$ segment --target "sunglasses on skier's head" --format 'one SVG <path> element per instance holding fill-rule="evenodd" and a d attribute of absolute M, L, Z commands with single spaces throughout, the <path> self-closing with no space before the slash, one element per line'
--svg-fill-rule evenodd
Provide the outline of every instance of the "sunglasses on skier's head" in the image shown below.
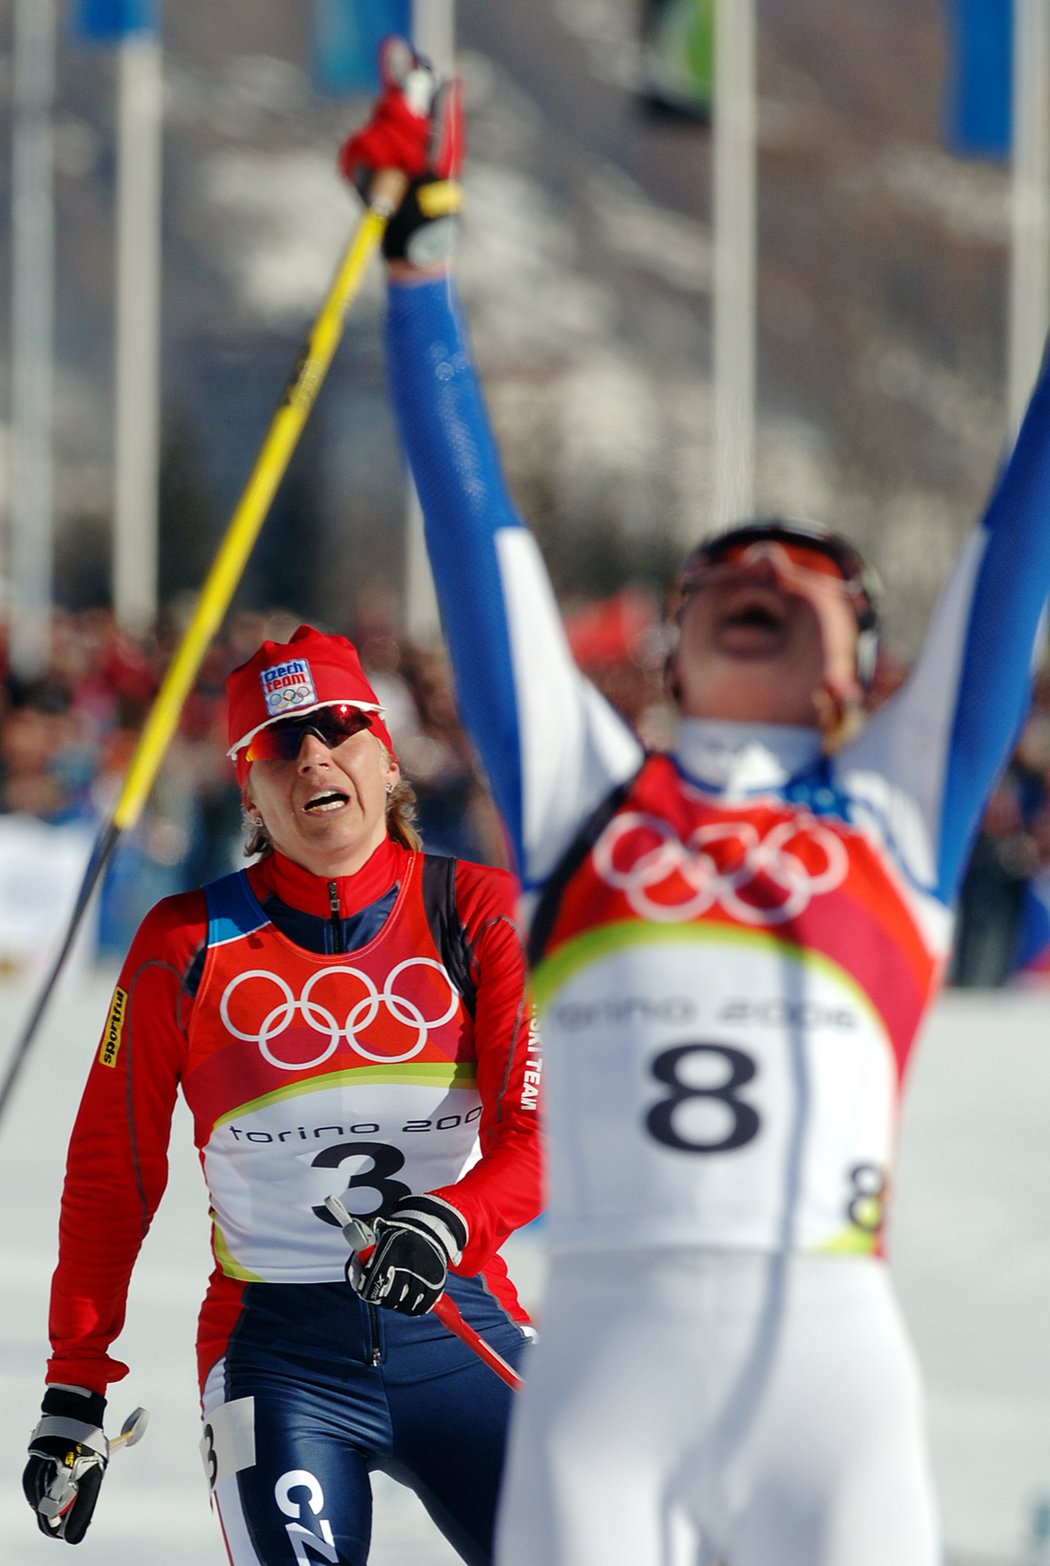
<path fill-rule="evenodd" d="M 322 707 L 301 716 L 282 719 L 257 731 L 244 751 L 244 761 L 249 764 L 262 760 L 295 760 L 303 742 L 307 734 L 313 734 L 329 749 L 334 749 L 356 734 L 372 726 L 370 714 L 350 704 L 340 703 Z"/>
<path fill-rule="evenodd" d="M 860 629 L 868 630 L 877 624 L 877 589 L 872 573 L 857 550 L 839 535 L 827 533 L 815 527 L 774 522 L 748 524 L 701 543 L 686 560 L 677 584 L 682 600 L 717 578 L 718 573 L 768 558 L 786 578 L 820 583 L 840 589 L 852 607 Z"/>

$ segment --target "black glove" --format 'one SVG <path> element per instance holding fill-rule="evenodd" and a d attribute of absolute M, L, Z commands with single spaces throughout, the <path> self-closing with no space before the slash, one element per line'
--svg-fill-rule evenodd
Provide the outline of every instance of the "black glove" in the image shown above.
<path fill-rule="evenodd" d="M 449 1264 L 459 1260 L 468 1237 L 468 1226 L 460 1214 L 442 1198 L 426 1194 L 402 1198 L 388 1218 L 377 1218 L 374 1225 L 375 1247 L 352 1255 L 346 1266 L 346 1279 L 361 1298 L 382 1307 L 417 1316 L 431 1310 L 444 1290 Z"/>
<path fill-rule="evenodd" d="M 89 1526 L 109 1456 L 109 1446 L 102 1429 L 106 1400 L 101 1394 L 53 1386 L 46 1391 L 42 1405 L 42 1416 L 29 1441 L 29 1460 L 23 1474 L 23 1492 L 36 1515 L 39 1528 L 45 1535 L 75 1544 L 80 1542 Z"/>
<path fill-rule="evenodd" d="M 409 181 L 407 192 L 386 226 L 381 247 L 387 260 L 406 260 L 419 267 L 447 260 L 453 251 L 462 194 L 459 178 L 465 148 L 460 86 L 457 81 L 439 83 L 428 63 L 404 39 L 388 38 L 380 49 L 380 70 L 383 88 L 368 124 L 345 141 L 339 152 L 339 169 L 367 200 L 377 174 L 386 169 L 398 169 Z"/>

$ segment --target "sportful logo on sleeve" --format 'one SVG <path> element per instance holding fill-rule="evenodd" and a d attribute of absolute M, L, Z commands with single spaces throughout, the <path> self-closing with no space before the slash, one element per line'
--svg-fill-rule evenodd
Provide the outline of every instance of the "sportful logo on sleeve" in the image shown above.
<path fill-rule="evenodd" d="M 127 1003 L 127 992 L 118 986 L 115 990 L 113 999 L 102 1039 L 99 1055 L 99 1063 L 105 1067 L 115 1068 L 121 1043 Z"/>

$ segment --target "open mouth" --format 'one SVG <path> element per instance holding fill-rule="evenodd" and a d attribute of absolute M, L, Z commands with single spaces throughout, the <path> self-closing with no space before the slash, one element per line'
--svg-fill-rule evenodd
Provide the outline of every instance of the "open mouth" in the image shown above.
<path fill-rule="evenodd" d="M 341 791 L 332 790 L 319 793 L 307 800 L 303 808 L 306 813 L 313 814 L 330 812 L 340 809 L 349 802 L 349 796 Z"/>
<path fill-rule="evenodd" d="M 787 636 L 788 610 L 777 594 L 752 590 L 734 596 L 719 619 L 717 629 L 717 641 L 724 651 L 737 656 L 771 656 L 781 651 Z"/>
<path fill-rule="evenodd" d="M 750 603 L 733 610 L 723 621 L 724 626 L 752 628 L 759 630 L 778 631 L 783 627 L 783 615 L 775 613 L 767 603 Z"/>

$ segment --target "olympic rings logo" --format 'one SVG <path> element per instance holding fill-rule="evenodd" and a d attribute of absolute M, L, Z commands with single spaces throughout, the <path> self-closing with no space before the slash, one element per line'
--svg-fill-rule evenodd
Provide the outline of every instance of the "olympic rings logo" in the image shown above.
<path fill-rule="evenodd" d="M 267 711 L 271 711 L 281 708 L 295 708 L 308 703 L 314 699 L 313 692 L 301 686 L 286 688 L 268 692 L 266 696 Z"/>
<path fill-rule="evenodd" d="M 712 822 L 699 826 L 683 843 L 664 820 L 637 811 L 615 816 L 594 847 L 596 873 L 610 886 L 623 891 L 636 914 L 655 922 L 679 922 L 694 918 L 716 905 L 741 922 L 755 926 L 782 924 L 800 915 L 816 896 L 832 891 L 844 882 L 850 863 L 842 840 L 811 817 L 778 822 L 763 838 L 752 822 Z M 769 887 L 778 893 L 777 901 L 769 902 Z M 814 848 L 819 864 L 811 864 Z"/>
<path fill-rule="evenodd" d="M 234 1038 L 256 1043 L 264 1059 L 279 1069 L 293 1072 L 314 1068 L 329 1059 L 343 1038 L 354 1052 L 366 1060 L 382 1064 L 397 1064 L 411 1059 L 423 1049 L 431 1032 L 451 1020 L 461 999 L 443 965 L 431 958 L 417 957 L 404 960 L 391 969 L 380 990 L 369 975 L 351 966 L 329 966 L 310 976 L 297 1000 L 287 980 L 269 970 L 251 969 L 234 977 L 227 985 L 220 1003 L 220 1017 Z M 427 1018 L 417 1001 L 395 991 L 395 983 L 402 974 L 413 968 L 433 969 L 440 977 L 450 997 L 443 1013 Z M 268 986 L 273 986 L 278 997 L 254 1032 L 239 1027 L 231 1016 L 231 1001 L 243 985 L 262 980 L 264 997 Z M 286 1060 L 271 1047 L 290 1027 L 297 1013 L 316 1032 L 328 1036 L 322 1051 L 309 1060 Z M 415 1030 L 414 1042 L 400 1053 L 378 1052 L 368 1047 L 360 1035 L 378 1018 L 381 1006 L 394 1021 Z M 313 996 L 316 986 L 329 977 L 358 980 L 365 993 L 350 1007 L 342 1020 Z M 253 985 L 253 995 L 258 1002 L 259 988 Z"/>

